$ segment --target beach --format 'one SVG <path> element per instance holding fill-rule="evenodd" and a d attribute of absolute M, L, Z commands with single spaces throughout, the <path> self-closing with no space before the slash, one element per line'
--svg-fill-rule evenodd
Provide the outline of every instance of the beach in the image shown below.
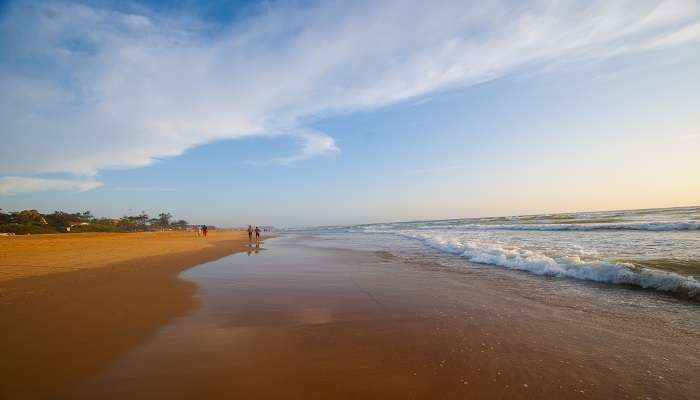
<path fill-rule="evenodd" d="M 92 233 L 32 235 L 0 237 L 0 282 L 21 278 L 35 277 L 65 272 L 101 268 L 116 263 L 127 262 L 154 256 L 162 256 L 182 252 L 196 252 L 206 259 L 206 255 L 217 249 L 224 242 L 229 246 L 231 241 L 239 242 L 244 239 L 244 232 L 226 230 L 222 231 L 212 230 L 205 240 L 192 231 L 139 232 L 135 233 Z"/>
<path fill-rule="evenodd" d="M 73 234 L 0 237 L 0 360 L 0 399 L 61 398 L 78 383 L 95 374 L 130 348 L 144 340 L 160 326 L 197 306 L 194 284 L 176 278 L 179 271 L 247 248 L 247 237 L 243 231 L 211 231 L 208 238 L 195 237 L 195 232 L 153 232 L 118 234 Z"/>
<path fill-rule="evenodd" d="M 0 2 L 0 105 L 0 400 L 381 399 L 700 400 L 700 62 L 700 0 L 591 1 L 159 1 L 9 0 Z"/>
<path fill-rule="evenodd" d="M 476 266 L 471 270 L 446 268 L 436 264 L 407 262 L 388 253 L 331 246 L 315 236 L 292 236 L 266 241 L 264 252 L 233 255 L 186 271 L 180 276 L 199 287 L 200 307 L 165 326 L 147 342 L 135 347 L 99 376 L 79 388 L 76 398 L 272 398 L 377 398 L 458 399 L 462 398 L 575 399 L 641 398 L 692 399 L 700 388 L 696 378 L 700 370 L 698 331 L 685 323 L 699 324 L 697 307 L 669 298 L 659 300 L 655 293 L 632 290 L 619 294 L 607 286 L 574 281 L 504 274 Z M 651 303 L 658 309 L 655 314 L 636 315 L 630 312 Z M 611 305 L 609 295 L 625 302 Z M 675 306 L 673 314 L 667 313 L 671 305 Z"/>
<path fill-rule="evenodd" d="M 3 344 L 3 398 L 133 398 L 449 398 L 644 398 L 691 399 L 700 389 L 696 378 L 700 372 L 700 319 L 697 305 L 657 293 L 568 279 L 548 278 L 476 265 L 469 268 L 453 268 L 430 262 L 403 259 L 389 252 L 364 249 L 319 237 L 299 234 L 266 240 L 260 248 L 250 247 L 238 233 L 226 233 L 212 243 L 206 257 L 201 250 L 149 257 L 136 268 L 131 260 L 115 266 L 3 282 Z M 634 313 L 641 308 L 654 312 Z"/>

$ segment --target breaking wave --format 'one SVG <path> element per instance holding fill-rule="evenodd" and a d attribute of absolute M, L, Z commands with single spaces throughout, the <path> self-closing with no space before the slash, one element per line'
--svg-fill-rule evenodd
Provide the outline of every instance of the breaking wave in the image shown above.
<path fill-rule="evenodd" d="M 496 245 L 470 242 L 446 235 L 416 231 L 386 231 L 384 232 L 418 240 L 435 249 L 459 256 L 471 262 L 487 264 L 533 273 L 539 275 L 571 278 L 606 283 L 623 284 L 672 293 L 678 296 L 700 301 L 700 283 L 692 277 L 635 265 L 630 263 L 582 260 L 579 256 L 551 257 L 535 251 L 518 248 L 507 248 Z"/>

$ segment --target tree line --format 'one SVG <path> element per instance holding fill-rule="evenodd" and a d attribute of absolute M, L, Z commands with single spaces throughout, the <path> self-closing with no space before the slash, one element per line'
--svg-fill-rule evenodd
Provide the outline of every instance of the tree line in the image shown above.
<path fill-rule="evenodd" d="M 28 210 L 5 212 L 0 208 L 0 232 L 18 234 L 63 233 L 86 232 L 126 232 L 172 230 L 184 230 L 189 228 L 190 224 L 182 219 L 174 220 L 172 214 L 165 212 L 161 213 L 156 217 L 151 218 L 146 212 L 131 216 L 124 216 L 120 218 L 98 218 L 92 215 L 90 211 L 71 213 L 60 211 L 55 211 L 51 214 L 43 214 L 35 210 Z"/>

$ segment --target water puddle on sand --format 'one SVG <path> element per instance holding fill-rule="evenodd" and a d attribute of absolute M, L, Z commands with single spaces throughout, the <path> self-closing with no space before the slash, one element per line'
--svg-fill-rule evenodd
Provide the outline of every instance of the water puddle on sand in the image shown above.
<path fill-rule="evenodd" d="M 181 277 L 198 285 L 200 306 L 195 312 L 163 327 L 147 342 L 133 349 L 98 378 L 80 388 L 75 397 L 108 399 L 199 398 L 231 397 L 252 398 L 515 398 L 637 398 L 691 398 L 700 391 L 700 340 L 698 333 L 674 327 L 665 316 L 624 319 L 626 308 L 611 309 L 608 303 L 596 304 L 589 295 L 583 308 L 576 299 L 548 289 L 550 281 L 520 280 L 499 275 L 497 281 L 484 274 L 464 274 L 448 269 L 402 263 L 368 252 L 309 248 L 285 237 L 268 241 L 261 250 L 237 254 L 187 270 Z M 691 305 L 689 317 L 700 321 L 700 312 Z M 650 294 L 631 292 L 628 296 L 643 298 Z"/>

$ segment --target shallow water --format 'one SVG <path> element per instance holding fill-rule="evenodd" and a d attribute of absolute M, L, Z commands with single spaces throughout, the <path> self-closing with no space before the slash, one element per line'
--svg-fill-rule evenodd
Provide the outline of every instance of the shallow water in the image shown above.
<path fill-rule="evenodd" d="M 439 263 L 452 265 L 478 263 L 533 273 L 539 275 L 571 278 L 605 283 L 629 285 L 670 293 L 682 297 L 700 301 L 700 207 L 576 213 L 393 223 L 313 228 L 291 231 L 297 233 L 312 233 L 340 243 L 349 241 L 368 249 L 381 249 L 403 257 L 416 258 L 428 257 Z"/>
<path fill-rule="evenodd" d="M 135 348 L 95 380 L 84 385 L 75 397 L 90 398 L 443 398 L 691 398 L 700 391 L 700 308 L 692 303 L 646 291 L 622 290 L 607 285 L 567 279 L 543 277 L 475 264 L 450 266 L 436 263 L 430 257 L 410 260 L 386 252 L 362 250 L 368 242 L 294 235 L 269 241 L 261 251 L 234 255 L 186 271 L 181 277 L 198 285 L 200 306 L 198 310 L 163 327 L 143 344 Z"/>

